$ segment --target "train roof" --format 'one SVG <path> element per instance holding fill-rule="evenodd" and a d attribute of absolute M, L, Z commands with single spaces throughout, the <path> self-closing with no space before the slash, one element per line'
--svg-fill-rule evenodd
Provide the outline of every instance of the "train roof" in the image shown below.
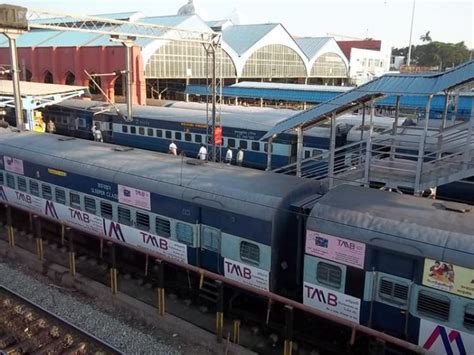
<path fill-rule="evenodd" d="M 354 240 L 368 244 L 418 256 L 449 262 L 463 267 L 474 268 L 474 213 L 472 206 L 461 204 L 423 198 L 349 185 L 341 185 L 319 199 L 312 211 L 307 225 L 308 229 Z"/>
<path fill-rule="evenodd" d="M 207 206 L 270 221 L 279 209 L 285 209 L 302 198 L 323 191 L 320 183 L 303 179 L 255 170 L 215 163 L 202 163 L 195 159 L 178 157 L 165 154 L 78 139 L 45 133 L 41 134 L 29 132 L 18 133 L 0 128 L 0 145 L 2 154 L 8 155 L 56 169 L 92 177 L 106 181 L 136 188 L 178 199 L 191 201 Z M 118 151 L 117 148 L 124 148 L 125 151 Z"/>

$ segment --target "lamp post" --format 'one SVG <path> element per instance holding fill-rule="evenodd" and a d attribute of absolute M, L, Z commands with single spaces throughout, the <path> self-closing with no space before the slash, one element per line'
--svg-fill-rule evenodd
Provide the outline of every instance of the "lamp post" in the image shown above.
<path fill-rule="evenodd" d="M 410 33 L 409 40 L 409 44 L 407 60 L 407 66 L 410 66 L 411 60 L 411 55 L 412 37 L 413 28 L 415 9 L 415 4 L 416 0 L 413 0 L 412 13 L 411 20 Z"/>

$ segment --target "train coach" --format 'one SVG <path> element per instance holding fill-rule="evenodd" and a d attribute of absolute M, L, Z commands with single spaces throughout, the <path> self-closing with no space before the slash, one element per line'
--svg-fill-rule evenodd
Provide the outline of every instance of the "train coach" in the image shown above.
<path fill-rule="evenodd" d="M 55 135 L 26 132 L 20 133 L 3 131 L 0 135 L 0 198 L 14 206 L 97 236 L 152 254 L 162 255 L 179 263 L 198 266 L 247 285 L 274 292 L 294 289 L 296 243 L 292 236 L 298 222 L 290 210 L 293 205 L 297 206 L 301 199 L 321 193 L 321 183 L 291 177 L 179 157 Z"/>
<path fill-rule="evenodd" d="M 303 300 L 305 304 L 337 316 L 377 329 L 419 345 L 434 354 L 474 354 L 474 213 L 471 206 L 449 202 L 418 198 L 394 193 L 343 185 L 329 192 L 317 201 L 308 219 L 305 246 Z"/>

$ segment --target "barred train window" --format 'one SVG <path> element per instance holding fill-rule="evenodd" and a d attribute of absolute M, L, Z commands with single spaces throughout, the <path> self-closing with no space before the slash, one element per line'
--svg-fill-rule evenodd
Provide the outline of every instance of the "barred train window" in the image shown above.
<path fill-rule="evenodd" d="M 150 220 L 149 215 L 143 213 L 137 212 L 136 213 L 136 224 L 137 228 L 144 230 L 149 231 L 150 227 Z"/>
<path fill-rule="evenodd" d="M 50 185 L 42 184 L 42 197 L 49 200 L 52 200 L 52 189 Z"/>
<path fill-rule="evenodd" d="M 6 174 L 7 182 L 7 186 L 11 188 L 15 189 L 15 180 L 14 176 L 10 175 L 11 174 Z"/>
<path fill-rule="evenodd" d="M 316 277 L 317 281 L 322 284 L 330 286 L 336 288 L 340 288 L 342 279 L 342 271 L 340 267 L 328 263 L 322 262 L 317 263 Z"/>
<path fill-rule="evenodd" d="M 216 229 L 207 227 L 203 227 L 202 230 L 202 234 L 201 239 L 203 248 L 214 252 L 219 252 L 220 248 L 220 241 L 219 234 L 220 236 L 220 231 Z"/>
<path fill-rule="evenodd" d="M 134 126 L 130 126 L 130 133 L 132 134 L 136 134 L 136 127 Z"/>
<path fill-rule="evenodd" d="M 240 258 L 244 261 L 258 265 L 260 262 L 260 253 L 259 246 L 255 244 L 244 241 L 243 240 L 240 244 Z"/>
<path fill-rule="evenodd" d="M 189 246 L 193 246 L 194 242 L 193 244 L 194 235 L 192 226 L 189 225 L 184 223 L 178 222 L 176 225 L 176 232 L 178 241 L 179 241 Z"/>
<path fill-rule="evenodd" d="M 197 134 L 196 134 L 194 138 L 195 142 L 198 143 L 202 143 L 202 136 Z"/>
<path fill-rule="evenodd" d="M 155 228 L 157 235 L 162 237 L 169 238 L 171 234 L 170 225 L 170 221 L 162 218 L 156 217 L 155 224 Z"/>
<path fill-rule="evenodd" d="M 474 329 L 474 304 L 467 304 L 465 308 L 464 321 L 463 323 L 465 327 L 470 329 Z"/>
<path fill-rule="evenodd" d="M 92 214 L 96 214 L 96 201 L 92 198 L 85 196 L 84 199 L 85 211 Z"/>
<path fill-rule="evenodd" d="M 120 206 L 118 206 L 118 222 L 127 225 L 131 225 L 131 213 L 129 209 L 124 208 Z"/>
<path fill-rule="evenodd" d="M 4 177 L 3 172 L 0 172 L 0 185 L 3 185 L 4 183 Z"/>
<path fill-rule="evenodd" d="M 417 311 L 427 316 L 437 319 L 445 321 L 449 321 L 450 305 L 450 299 L 447 297 L 433 292 L 425 291 L 420 291 L 418 296 Z"/>
<path fill-rule="evenodd" d="M 128 126 L 124 125 L 122 125 L 122 133 L 128 133 Z"/>
<path fill-rule="evenodd" d="M 27 192 L 27 188 L 26 179 L 22 177 L 18 177 L 17 180 L 18 188 L 20 191 Z"/>
<path fill-rule="evenodd" d="M 145 135 L 145 131 L 144 127 L 139 127 L 138 131 L 140 135 Z"/>
<path fill-rule="evenodd" d="M 163 134 L 162 130 L 157 129 L 156 131 L 156 135 L 158 138 L 162 138 Z"/>
<path fill-rule="evenodd" d="M 55 190 L 55 198 L 56 202 L 60 203 L 61 204 L 66 204 L 66 195 L 64 190 L 57 188 Z"/>
<path fill-rule="evenodd" d="M 380 279 L 379 290 L 379 297 L 389 302 L 395 303 L 401 305 L 406 305 L 407 303 L 409 291 L 409 285 L 405 283 L 401 283 L 389 278 L 383 277 Z"/>
<path fill-rule="evenodd" d="M 79 195 L 75 193 L 70 192 L 70 206 L 77 209 L 81 209 L 81 202 L 80 195 Z"/>
<path fill-rule="evenodd" d="M 148 128 L 147 131 L 147 136 L 154 136 L 154 129 L 150 128 Z"/>
<path fill-rule="evenodd" d="M 39 196 L 39 185 L 36 181 L 30 180 L 29 186 L 30 188 L 30 194 L 34 195 L 35 196 Z"/>
<path fill-rule="evenodd" d="M 108 219 L 112 219 L 113 217 L 113 211 L 112 206 L 111 204 L 107 202 L 101 201 L 100 204 L 100 208 L 101 216 Z"/>

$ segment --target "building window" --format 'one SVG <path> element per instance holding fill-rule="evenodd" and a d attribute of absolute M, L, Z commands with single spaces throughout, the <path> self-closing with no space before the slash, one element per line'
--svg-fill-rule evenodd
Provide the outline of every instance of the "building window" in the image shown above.
<path fill-rule="evenodd" d="M 118 206 L 117 212 L 118 218 L 118 222 L 127 225 L 131 225 L 131 213 L 129 209 L 124 208 L 120 206 Z"/>
<path fill-rule="evenodd" d="M 6 174 L 7 182 L 7 186 L 13 189 L 15 189 L 15 180 L 14 176 L 10 175 L 11 174 Z"/>
<path fill-rule="evenodd" d="M 340 288 L 342 280 L 342 269 L 338 266 L 331 264 L 323 262 L 319 262 L 317 265 L 316 276 L 317 281 L 322 284 L 329 286 L 333 288 Z"/>
<path fill-rule="evenodd" d="M 244 241 L 243 240 L 240 244 L 240 256 L 241 260 L 254 264 L 259 265 L 260 261 L 260 250 L 258 245 Z"/>
<path fill-rule="evenodd" d="M 26 179 L 22 177 L 18 177 L 17 179 L 18 187 L 19 190 L 25 192 L 27 192 L 27 186 Z"/>
<path fill-rule="evenodd" d="M 59 188 L 56 188 L 55 191 L 55 198 L 56 202 L 57 202 L 64 205 L 66 204 L 66 194 L 64 190 Z"/>
<path fill-rule="evenodd" d="M 149 215 L 140 212 L 136 212 L 136 224 L 137 228 L 144 230 L 149 231 L 150 227 L 150 222 Z"/>
<path fill-rule="evenodd" d="M 112 219 L 113 217 L 113 213 L 112 204 L 102 201 L 101 200 L 100 205 L 101 216 L 108 219 Z"/>
<path fill-rule="evenodd" d="M 193 228 L 189 225 L 184 223 L 178 222 L 176 225 L 176 230 L 177 240 L 189 246 L 193 246 L 194 245 L 193 241 L 194 237 Z"/>
<path fill-rule="evenodd" d="M 36 181 L 30 180 L 30 194 L 34 195 L 35 196 L 39 196 L 39 185 Z M 8 175 L 7 176 L 8 178 Z"/>
<path fill-rule="evenodd" d="M 171 235 L 170 222 L 169 220 L 158 217 L 156 217 L 155 222 L 155 228 L 157 235 L 162 237 L 169 238 Z"/>
<path fill-rule="evenodd" d="M 405 283 L 401 283 L 392 279 L 386 277 L 382 277 L 379 282 L 379 297 L 385 301 L 386 301 L 400 305 L 406 305 L 408 300 L 409 290 L 409 285 Z"/>
<path fill-rule="evenodd" d="M 81 196 L 75 193 L 71 192 L 70 192 L 70 206 L 77 209 L 81 209 L 80 197 Z"/>
<path fill-rule="evenodd" d="M 429 317 L 444 321 L 449 321 L 450 305 L 450 299 L 443 295 L 436 293 L 423 290 L 419 292 L 418 297 L 417 310 L 419 313 Z"/>
<path fill-rule="evenodd" d="M 128 133 L 128 126 L 124 125 L 122 125 L 122 133 Z"/>
<path fill-rule="evenodd" d="M 201 243 L 201 247 L 208 250 L 218 253 L 220 252 L 220 231 L 216 229 L 204 226 L 202 228 Z"/>
<path fill-rule="evenodd" d="M 92 214 L 96 214 L 96 201 L 92 198 L 85 196 L 84 199 L 85 211 Z"/>

